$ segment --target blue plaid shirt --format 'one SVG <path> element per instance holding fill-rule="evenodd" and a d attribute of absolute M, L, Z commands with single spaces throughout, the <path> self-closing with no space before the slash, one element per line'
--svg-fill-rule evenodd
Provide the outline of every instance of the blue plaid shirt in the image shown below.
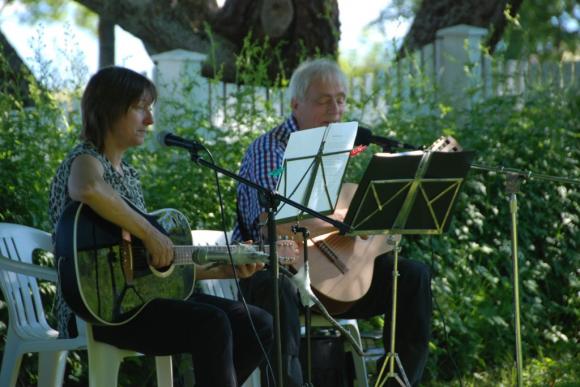
<path fill-rule="evenodd" d="M 279 126 L 257 138 L 248 148 L 242 162 L 239 174 L 243 177 L 270 190 L 275 190 L 279 179 L 279 175 L 272 175 L 271 172 L 281 167 L 285 150 L 291 133 L 299 130 L 295 118 L 291 116 Z M 240 241 L 251 239 L 256 242 L 261 240 L 259 221 L 259 215 L 267 209 L 260 205 L 257 190 L 242 184 L 238 184 L 237 191 L 238 222 L 233 230 L 232 241 Z"/>

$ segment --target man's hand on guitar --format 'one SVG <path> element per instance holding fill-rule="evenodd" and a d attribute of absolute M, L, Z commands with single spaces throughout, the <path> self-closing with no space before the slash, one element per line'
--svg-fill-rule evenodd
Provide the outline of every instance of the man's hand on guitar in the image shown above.
<path fill-rule="evenodd" d="M 251 277 L 255 273 L 263 269 L 265 265 L 262 263 L 254 263 L 254 264 L 236 265 L 236 270 L 238 278 L 247 278 Z M 231 265 L 225 265 L 221 267 L 223 267 L 227 278 L 233 278 L 234 276 L 233 271 Z M 245 244 L 252 245 L 254 241 L 249 240 L 243 243 Z"/>
<path fill-rule="evenodd" d="M 290 265 L 294 263 L 297 257 L 300 253 L 299 245 L 293 240 L 285 238 L 284 239 L 280 239 L 276 241 L 276 251 L 278 259 L 280 265 Z M 253 242 L 251 239 L 243 243 L 249 246 L 252 246 Z"/>
<path fill-rule="evenodd" d="M 276 242 L 276 250 L 279 261 L 279 263 L 285 265 L 294 263 L 294 262 L 299 251 L 298 247 L 295 241 L 289 240 L 280 240 Z M 237 274 L 239 278 L 248 278 L 258 271 L 262 270 L 264 267 L 264 263 L 258 263 L 254 264 L 238 265 L 236 267 Z M 224 268 L 229 269 L 231 275 L 233 278 L 233 271 L 231 270 L 231 266 L 224 266 Z M 244 243 L 251 245 L 254 242 L 250 240 Z"/>

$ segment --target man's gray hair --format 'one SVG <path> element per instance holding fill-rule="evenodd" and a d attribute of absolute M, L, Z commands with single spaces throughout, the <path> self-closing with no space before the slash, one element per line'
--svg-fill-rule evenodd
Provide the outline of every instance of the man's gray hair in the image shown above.
<path fill-rule="evenodd" d="M 346 93 L 348 88 L 347 80 L 345 75 L 336 62 L 332 60 L 323 58 L 305 61 L 296 68 L 291 77 L 288 89 L 288 94 L 291 100 L 296 99 L 300 101 L 303 101 L 312 82 L 316 80 L 321 80 L 325 82 L 332 81 L 336 81 L 340 82 Z"/>

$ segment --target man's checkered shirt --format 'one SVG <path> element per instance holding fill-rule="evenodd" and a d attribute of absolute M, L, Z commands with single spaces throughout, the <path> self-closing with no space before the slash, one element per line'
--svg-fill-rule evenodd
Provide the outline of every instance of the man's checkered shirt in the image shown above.
<path fill-rule="evenodd" d="M 284 153 L 291 133 L 298 131 L 296 120 L 291 116 L 279 126 L 257 138 L 249 147 L 243 159 L 239 174 L 243 177 L 270 190 L 275 190 L 280 176 L 271 173 L 282 166 Z M 238 223 L 233 230 L 232 241 L 241 241 L 251 239 L 255 242 L 261 241 L 259 222 L 259 215 L 266 210 L 260 205 L 257 190 L 240 183 L 237 188 Z"/>

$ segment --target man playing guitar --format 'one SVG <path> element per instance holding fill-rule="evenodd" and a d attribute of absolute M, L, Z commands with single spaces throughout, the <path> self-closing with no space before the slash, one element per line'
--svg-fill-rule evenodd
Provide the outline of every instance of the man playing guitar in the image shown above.
<path fill-rule="evenodd" d="M 337 235 L 336 230 L 321 221 L 312 219 L 300 224 L 309 228 L 311 239 L 308 249 L 312 286 L 328 309 L 338 318 L 368 318 L 378 315 L 385 315 L 383 338 L 385 348 L 388 353 L 389 343 L 393 259 L 391 255 L 384 254 L 386 245 L 379 240 L 384 236 L 364 238 Z M 288 140 L 292 132 L 323 126 L 340 121 L 346 107 L 347 85 L 345 76 L 334 61 L 320 59 L 305 62 L 297 68 L 292 76 L 289 87 L 292 115 L 279 126 L 257 138 L 249 147 L 241 164 L 240 175 L 271 190 L 275 189 Z M 414 387 L 420 382 L 427 359 L 431 327 L 432 305 L 429 267 L 421 262 L 399 258 L 399 298 L 396 349 L 408 378 Z M 282 299 L 280 305 L 285 386 L 301 386 L 303 382 L 299 360 L 300 331 L 299 316 L 301 307 L 296 288 L 287 278 L 282 277 L 280 286 Z M 266 210 L 260 206 L 256 190 L 240 184 L 237 189 L 238 223 L 234 230 L 234 240 L 258 240 L 262 239 L 260 215 Z M 271 276 L 262 272 L 242 281 L 242 289 L 247 300 L 253 304 L 267 308 L 272 305 Z M 332 217 L 342 221 L 353 193 L 353 186 L 345 186 L 341 192 L 337 209 Z M 346 296 L 340 289 L 353 283 L 365 284 L 353 287 L 360 293 L 354 297 L 350 292 Z M 327 287 L 322 286 L 332 277 L 338 279 Z M 287 234 L 286 230 L 278 234 Z M 325 281 L 316 281 L 322 277 Z"/>

